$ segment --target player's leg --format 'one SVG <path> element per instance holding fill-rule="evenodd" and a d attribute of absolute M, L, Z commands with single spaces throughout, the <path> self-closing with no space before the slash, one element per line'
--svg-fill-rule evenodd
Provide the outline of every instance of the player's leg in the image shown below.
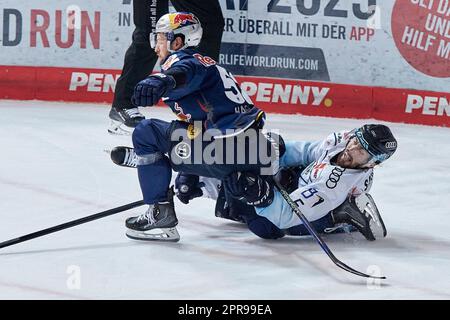
<path fill-rule="evenodd" d="M 338 233 L 358 231 L 368 240 L 371 241 L 385 237 L 387 233 L 384 223 L 373 199 L 368 193 L 355 197 L 351 197 L 347 199 L 338 207 L 322 218 L 311 222 L 315 228 L 320 233 Z M 284 230 L 287 235 L 294 235 L 298 236 L 305 235 L 310 235 L 305 226 L 303 224 Z"/>
<path fill-rule="evenodd" d="M 258 174 L 270 174 L 276 171 L 277 163 L 281 141 L 280 139 L 268 140 L 267 135 L 258 130 L 250 129 L 236 136 L 225 138 L 211 138 L 207 132 L 201 132 L 193 139 L 187 126 L 183 130 L 177 130 L 173 140 L 169 154 L 172 165 L 174 171 L 206 177 L 216 178 L 221 180 L 232 173 L 239 171 L 249 171 Z"/>
<path fill-rule="evenodd" d="M 177 11 L 191 12 L 200 20 L 203 30 L 203 35 L 198 50 L 201 54 L 209 56 L 217 61 L 219 57 L 221 41 L 224 27 L 224 17 L 218 0 L 210 0 L 206 1 L 202 0 L 192 0 L 188 1 L 182 0 L 171 0 L 172 4 Z"/>
<path fill-rule="evenodd" d="M 339 233 L 343 232 L 342 228 L 334 228 L 335 226 L 331 215 L 330 213 L 325 216 L 319 219 L 314 221 L 310 221 L 314 228 L 318 233 L 332 233 L 328 231 L 331 231 L 334 233 Z M 310 235 L 309 231 L 306 228 L 303 224 L 301 224 L 284 230 L 285 235 L 298 236 L 303 236 Z"/>
<path fill-rule="evenodd" d="M 149 34 L 153 29 L 157 19 L 168 11 L 168 0 L 141 0 L 137 1 L 133 1 L 133 19 L 135 26 L 132 38 L 132 43 L 126 52 L 122 72 L 116 84 L 113 103 L 109 115 L 112 122 L 108 132 L 118 134 L 130 134 L 133 129 L 144 117 L 139 111 L 139 109 L 131 103 L 131 99 L 135 85 L 140 81 L 147 77 L 152 71 L 158 59 L 154 51 L 150 46 L 149 39 Z"/>
<path fill-rule="evenodd" d="M 170 134 L 173 123 L 171 123 L 156 119 L 148 119 L 140 122 L 133 133 L 133 144 L 136 155 L 136 160 L 139 182 L 143 196 L 144 202 L 149 205 L 146 212 L 138 216 L 127 219 L 126 224 L 128 237 L 140 240 L 155 240 L 178 241 L 179 237 L 176 227 L 178 221 L 175 212 L 173 198 L 173 191 L 169 189 L 172 173 L 170 161 L 166 155 L 170 148 Z"/>
<path fill-rule="evenodd" d="M 201 134 L 197 136 L 199 144 L 200 158 L 197 160 L 195 148 L 196 140 L 192 138 L 188 123 L 176 121 L 170 123 L 156 119 L 142 120 L 133 132 L 133 142 L 139 181 L 145 203 L 150 204 L 147 212 L 137 217 L 133 217 L 127 220 L 127 234 L 130 238 L 146 240 L 179 240 L 179 236 L 176 230 L 177 220 L 172 199 L 173 195 L 169 189 L 172 169 L 190 174 L 217 178 L 221 178 L 236 170 L 258 170 L 262 165 L 256 159 L 254 163 L 249 160 L 254 145 L 260 145 L 250 140 L 240 141 L 235 137 L 233 137 L 235 143 L 232 147 L 234 156 L 232 163 L 227 163 L 227 151 L 221 148 L 228 144 L 214 140 L 204 140 Z M 221 163 L 212 163 L 205 162 L 203 157 L 207 148 L 212 149 L 221 154 Z M 237 154 L 244 154 L 244 164 L 237 164 Z M 244 151 L 240 153 L 239 144 L 243 143 Z M 262 135 L 265 144 L 272 145 Z M 165 156 L 165 154 L 169 154 L 170 160 Z M 155 228 L 159 233 L 155 234 Z"/>

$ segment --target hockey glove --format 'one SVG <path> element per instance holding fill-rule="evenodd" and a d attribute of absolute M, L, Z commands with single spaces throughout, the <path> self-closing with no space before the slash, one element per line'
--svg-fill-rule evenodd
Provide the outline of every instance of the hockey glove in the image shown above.
<path fill-rule="evenodd" d="M 134 93 L 132 97 L 132 103 L 136 106 L 152 106 L 158 103 L 159 100 L 171 90 L 175 88 L 176 84 L 175 80 L 172 76 L 159 73 L 150 76 L 137 84 L 134 89 Z"/>
<path fill-rule="evenodd" d="M 246 202 L 249 205 L 259 207 L 268 207 L 272 202 L 274 197 L 274 193 L 272 184 L 262 177 L 249 172 L 236 172 L 226 176 L 223 182 L 226 191 L 234 197 Z"/>
<path fill-rule="evenodd" d="M 278 182 L 283 188 L 289 194 L 298 189 L 299 181 L 300 176 L 302 171 L 305 168 L 301 167 L 289 167 L 287 168 L 283 168 L 274 176 L 274 180 Z"/>
<path fill-rule="evenodd" d="M 177 195 L 178 199 L 183 203 L 188 205 L 189 201 L 195 198 L 200 197 L 204 194 L 200 187 L 204 185 L 199 182 L 199 177 L 195 175 L 191 175 L 179 173 L 175 180 L 175 188 L 178 190 Z"/>

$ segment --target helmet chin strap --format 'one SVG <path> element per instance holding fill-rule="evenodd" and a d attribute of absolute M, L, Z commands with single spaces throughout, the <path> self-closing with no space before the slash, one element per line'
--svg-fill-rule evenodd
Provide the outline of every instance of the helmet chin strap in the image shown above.
<path fill-rule="evenodd" d="M 369 169 L 374 167 L 375 165 L 376 164 L 371 164 L 367 163 L 358 167 L 360 169 Z"/>
<path fill-rule="evenodd" d="M 369 159 L 366 163 L 358 167 L 361 169 L 369 169 L 374 167 L 378 164 L 377 163 L 372 161 L 372 159 Z"/>

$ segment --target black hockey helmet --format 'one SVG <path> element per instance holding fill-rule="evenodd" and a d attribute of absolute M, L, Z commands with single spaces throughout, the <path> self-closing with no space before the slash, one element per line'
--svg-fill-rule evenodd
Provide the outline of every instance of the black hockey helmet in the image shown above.
<path fill-rule="evenodd" d="M 397 141 L 394 137 L 391 131 L 387 126 L 379 124 L 366 124 L 356 130 L 355 134 L 358 140 L 361 145 L 372 157 L 369 161 L 378 164 L 384 161 L 393 155 L 397 148 Z"/>

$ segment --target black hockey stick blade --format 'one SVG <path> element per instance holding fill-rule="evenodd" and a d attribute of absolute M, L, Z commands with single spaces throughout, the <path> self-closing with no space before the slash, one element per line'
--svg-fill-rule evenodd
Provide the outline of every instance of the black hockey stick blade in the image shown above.
<path fill-rule="evenodd" d="M 275 182 L 277 188 L 283 197 L 289 205 L 293 211 L 300 219 L 309 232 L 333 262 L 336 265 L 342 269 L 353 274 L 363 277 L 377 279 L 387 279 L 383 276 L 375 276 L 366 274 L 362 272 L 356 270 L 347 265 L 335 257 L 333 253 L 311 224 L 303 214 L 297 204 L 293 201 L 289 195 L 281 186 L 276 180 Z"/>
<path fill-rule="evenodd" d="M 69 228 L 92 221 L 109 216 L 115 214 L 137 207 L 144 205 L 144 200 L 133 202 L 128 204 L 97 213 L 89 216 L 74 220 L 55 226 L 22 236 L 2 242 L 0 244 L 0 248 L 2 248 L 10 246 L 26 241 L 59 231 Z"/>

